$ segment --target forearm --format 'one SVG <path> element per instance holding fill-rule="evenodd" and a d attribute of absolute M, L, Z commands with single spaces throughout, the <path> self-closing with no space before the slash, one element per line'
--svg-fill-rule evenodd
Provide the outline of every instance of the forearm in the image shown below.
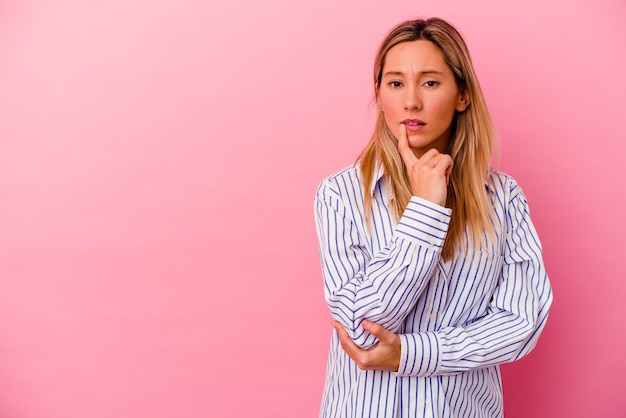
<path fill-rule="evenodd" d="M 381 325 L 392 332 L 396 332 L 414 305 L 428 282 L 439 256 L 435 250 L 423 248 L 405 241 L 396 245 L 385 260 L 379 259 L 367 267 L 365 272 L 360 272 L 346 283 L 332 283 L 333 276 L 325 273 L 325 282 L 327 287 L 326 300 L 332 316 L 343 325 L 350 336 L 359 346 L 371 346 L 376 340 L 360 326 L 363 319 L 368 319 Z"/>
<path fill-rule="evenodd" d="M 369 347 L 377 340 L 361 328 L 362 319 L 368 319 L 378 323 L 390 330 L 397 331 L 428 282 L 439 259 L 450 217 L 450 210 L 414 197 L 407 207 L 387 246 L 371 259 L 362 238 L 355 232 L 357 228 L 338 210 L 319 198 L 316 203 L 316 218 L 325 289 L 325 297 L 333 317 L 342 324 L 358 346 Z"/>
<path fill-rule="evenodd" d="M 415 375 L 424 376 L 454 374 L 487 366 L 515 361 L 527 354 L 534 348 L 546 322 L 552 300 L 551 288 L 546 277 L 541 286 L 536 288 L 531 294 L 520 294 L 519 300 L 533 301 L 524 305 L 524 309 L 518 310 L 519 305 L 504 307 L 498 304 L 497 297 L 485 316 L 466 326 L 448 327 L 434 331 L 400 335 L 401 349 L 400 365 L 398 371 L 398 375 Z"/>

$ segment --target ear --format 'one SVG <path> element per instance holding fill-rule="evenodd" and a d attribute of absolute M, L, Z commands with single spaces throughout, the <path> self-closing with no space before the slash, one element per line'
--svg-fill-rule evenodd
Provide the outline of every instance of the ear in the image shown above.
<path fill-rule="evenodd" d="M 463 89 L 458 100 L 456 108 L 457 111 L 462 112 L 466 110 L 470 103 L 470 98 L 467 89 Z"/>
<path fill-rule="evenodd" d="M 384 111 L 381 103 L 380 98 L 378 94 L 378 91 L 376 91 L 376 99 L 375 103 L 377 108 L 378 109 L 382 112 L 384 113 Z"/>

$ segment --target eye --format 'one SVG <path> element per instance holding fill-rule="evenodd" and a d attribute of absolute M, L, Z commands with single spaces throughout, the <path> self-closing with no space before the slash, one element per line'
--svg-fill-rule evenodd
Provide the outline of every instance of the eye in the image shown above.
<path fill-rule="evenodd" d="M 398 88 L 402 86 L 402 83 L 398 81 L 392 81 L 387 84 L 392 88 Z"/>
<path fill-rule="evenodd" d="M 423 86 L 430 88 L 438 86 L 440 83 L 436 81 L 432 80 L 430 80 L 423 83 Z"/>

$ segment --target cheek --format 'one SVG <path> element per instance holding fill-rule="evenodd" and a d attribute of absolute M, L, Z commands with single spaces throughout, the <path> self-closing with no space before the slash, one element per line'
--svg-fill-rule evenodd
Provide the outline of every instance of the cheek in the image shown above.
<path fill-rule="evenodd" d="M 379 101 L 379 106 L 383 112 L 384 118 L 390 128 L 394 122 L 398 122 L 399 113 L 397 105 L 392 99 L 388 98 L 381 98 Z"/>
<path fill-rule="evenodd" d="M 395 137 L 398 138 L 399 132 L 399 128 L 397 118 L 393 115 L 393 111 L 389 111 L 385 110 L 383 114 L 383 118 L 388 128 Z"/>
<path fill-rule="evenodd" d="M 387 126 L 396 137 L 398 134 L 397 129 L 395 125 L 398 123 L 397 118 L 397 112 L 392 102 L 389 98 L 385 97 L 379 97 L 378 104 L 383 113 L 383 118 Z"/>
<path fill-rule="evenodd" d="M 433 111 L 442 122 L 449 122 L 453 117 L 455 113 L 457 104 L 456 100 L 445 97 L 438 97 L 433 99 L 431 103 Z"/>
<path fill-rule="evenodd" d="M 388 99 L 387 99 L 383 96 L 379 96 L 378 101 L 378 105 L 385 115 L 387 115 L 391 110 L 391 106 Z"/>
<path fill-rule="evenodd" d="M 384 92 L 379 93 L 378 99 L 378 103 L 380 107 L 383 111 L 386 116 L 390 116 L 395 114 L 398 112 L 399 102 L 398 104 L 399 98 L 397 94 L 393 94 L 387 91 L 382 91 Z"/>

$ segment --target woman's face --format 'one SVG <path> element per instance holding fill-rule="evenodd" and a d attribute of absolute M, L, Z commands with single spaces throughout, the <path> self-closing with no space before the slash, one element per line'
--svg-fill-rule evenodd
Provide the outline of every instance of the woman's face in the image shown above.
<path fill-rule="evenodd" d="M 456 111 L 464 111 L 470 102 L 467 92 L 460 92 L 452 72 L 445 61 L 442 52 L 430 41 L 418 40 L 398 44 L 391 48 L 386 55 L 381 82 L 378 91 L 378 104 L 382 109 L 387 126 L 396 138 L 401 134 L 402 124 L 406 126 L 409 144 L 418 159 L 432 147 L 441 152 L 445 152 L 450 136 L 451 125 Z"/>

